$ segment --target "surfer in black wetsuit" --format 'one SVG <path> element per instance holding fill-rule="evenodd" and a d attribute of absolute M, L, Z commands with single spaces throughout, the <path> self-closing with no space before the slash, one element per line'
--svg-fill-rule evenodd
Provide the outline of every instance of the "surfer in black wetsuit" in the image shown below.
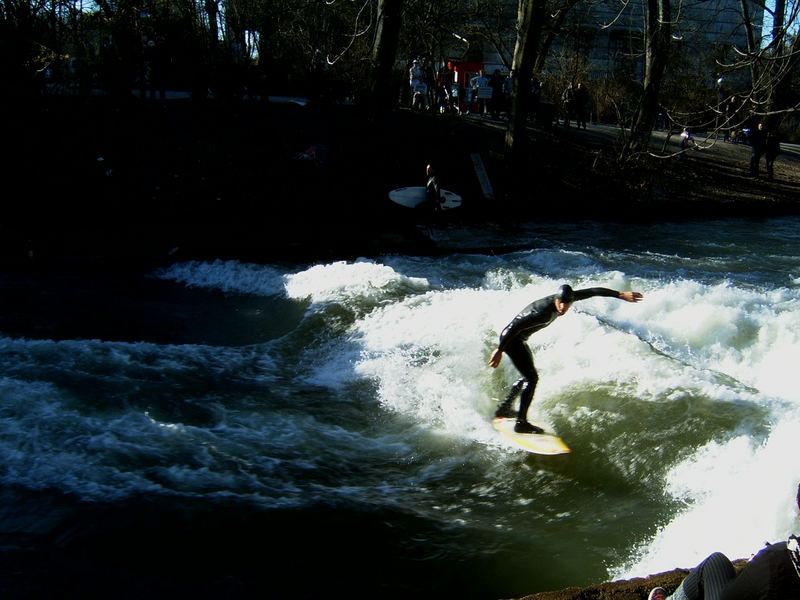
<path fill-rule="evenodd" d="M 436 178 L 434 168 L 429 163 L 426 167 L 426 175 L 428 178 L 425 188 L 425 201 L 417 205 L 416 209 L 421 217 L 421 224 L 427 227 L 429 236 L 434 228 L 440 224 L 442 208 L 442 196 L 440 188 Z"/>
<path fill-rule="evenodd" d="M 502 331 L 497 348 L 493 351 L 488 364 L 494 369 L 500 364 L 503 353 L 507 354 L 516 368 L 522 376 L 513 386 L 505 400 L 497 408 L 495 416 L 503 418 L 516 418 L 515 433 L 543 433 L 542 429 L 533 425 L 527 421 L 527 411 L 532 401 L 538 378 L 530 348 L 525 342 L 534 333 L 551 324 L 556 318 L 565 314 L 574 302 L 597 296 L 619 298 L 628 302 L 638 302 L 644 297 L 638 292 L 622 292 L 600 287 L 575 290 L 565 284 L 560 287 L 557 293 L 535 301 L 524 308 Z M 520 404 L 518 412 L 513 411 L 512 404 L 519 393 Z"/>
<path fill-rule="evenodd" d="M 430 211 L 437 212 L 441 210 L 441 204 L 442 200 L 440 187 L 436 179 L 434 169 L 430 163 L 426 167 L 426 175 L 428 178 L 426 185 L 426 202 L 428 203 L 427 210 Z"/>

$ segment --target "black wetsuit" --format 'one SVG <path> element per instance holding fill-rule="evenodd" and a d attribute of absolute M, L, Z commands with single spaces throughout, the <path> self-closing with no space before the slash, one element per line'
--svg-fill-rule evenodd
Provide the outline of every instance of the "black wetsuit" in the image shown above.
<path fill-rule="evenodd" d="M 527 411 L 533 397 L 538 378 L 530 348 L 525 342 L 534 333 L 551 324 L 559 315 L 555 306 L 556 293 L 533 302 L 526 306 L 501 332 L 498 349 L 508 355 L 515 367 L 522 376 L 514 385 L 511 391 L 498 409 L 498 417 L 509 410 L 517 394 L 520 394 L 520 406 L 517 415 L 517 421 L 526 421 Z M 574 302 L 598 296 L 619 298 L 619 292 L 607 288 L 598 287 L 574 290 Z"/>
<path fill-rule="evenodd" d="M 426 185 L 426 201 L 428 204 L 428 210 L 435 211 L 441 210 L 441 194 L 438 182 L 434 176 L 430 176 Z"/>

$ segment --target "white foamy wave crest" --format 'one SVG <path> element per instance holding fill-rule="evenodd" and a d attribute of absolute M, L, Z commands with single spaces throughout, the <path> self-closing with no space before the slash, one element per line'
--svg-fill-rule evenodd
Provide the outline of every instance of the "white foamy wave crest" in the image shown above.
<path fill-rule="evenodd" d="M 556 279 L 562 278 L 574 280 L 582 276 L 598 273 L 599 266 L 594 257 L 585 252 L 565 249 L 538 249 L 519 254 L 519 262 L 534 272 L 541 273 Z"/>
<path fill-rule="evenodd" d="M 354 334 L 363 346 L 355 373 L 378 382 L 379 400 L 384 407 L 403 414 L 417 421 L 431 424 L 437 429 L 460 433 L 484 430 L 487 436 L 490 428 L 485 417 L 489 410 L 490 399 L 482 390 L 481 380 L 487 378 L 485 332 L 490 329 L 488 319 L 491 308 L 500 301 L 503 293 L 477 290 L 457 290 L 442 292 L 432 292 L 375 310 L 354 326 Z"/>
<path fill-rule="evenodd" d="M 484 287 L 489 289 L 504 290 L 519 288 L 524 286 L 530 283 L 531 275 L 527 272 L 522 272 L 509 269 L 495 269 L 486 273 L 484 280 Z"/>
<path fill-rule="evenodd" d="M 657 533 L 653 539 L 632 550 L 634 559 L 629 563 L 612 571 L 612 578 L 638 577 L 679 567 L 691 568 L 712 552 L 721 551 L 731 559 L 748 558 L 762 547 L 764 543 L 784 540 L 792 533 L 796 533 L 797 509 L 794 498 L 800 476 L 800 456 L 797 452 L 797 441 L 800 437 L 800 416 L 797 411 L 776 423 L 767 440 L 760 444 L 745 435 L 723 442 L 711 442 L 671 470 L 667 478 L 667 492 L 689 506 Z"/>
<path fill-rule="evenodd" d="M 316 265 L 306 270 L 286 277 L 286 292 L 290 298 L 301 299 L 310 298 L 313 303 L 342 302 L 355 298 L 376 302 L 390 296 L 408 293 L 418 293 L 427 290 L 429 286 L 427 279 L 406 276 L 385 265 L 365 260 L 361 260 L 351 263 L 342 261 L 324 265 Z"/>
<path fill-rule="evenodd" d="M 795 365 L 800 364 L 800 303 L 796 293 L 785 289 L 768 292 L 752 289 L 744 289 L 725 284 L 706 286 L 690 281 L 678 281 L 652 291 L 641 305 L 642 325 L 641 335 L 653 341 L 657 347 L 668 354 L 696 367 L 723 373 L 761 392 L 765 398 L 774 397 L 800 404 L 800 392 L 790 375 Z"/>
<path fill-rule="evenodd" d="M 241 263 L 236 261 L 226 261 L 218 260 L 210 263 L 206 262 L 191 261 L 172 265 L 156 272 L 156 276 L 160 278 L 179 282 L 191 287 L 198 287 L 216 289 L 226 292 L 262 295 L 284 295 L 284 273 L 274 268 L 262 265 Z"/>

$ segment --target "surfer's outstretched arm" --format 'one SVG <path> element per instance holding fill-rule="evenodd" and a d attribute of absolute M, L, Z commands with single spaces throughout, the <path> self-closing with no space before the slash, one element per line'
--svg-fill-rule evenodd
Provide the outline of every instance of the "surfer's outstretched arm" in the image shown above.
<path fill-rule="evenodd" d="M 495 368 L 500 364 L 502 358 L 503 352 L 498 348 L 496 348 L 491 355 L 488 363 L 490 367 Z"/>
<path fill-rule="evenodd" d="M 619 291 L 602 287 L 593 287 L 572 291 L 572 298 L 568 302 L 584 300 L 593 297 L 615 297 L 630 302 L 638 302 L 642 300 L 643 296 L 640 292 L 630 291 Z"/>

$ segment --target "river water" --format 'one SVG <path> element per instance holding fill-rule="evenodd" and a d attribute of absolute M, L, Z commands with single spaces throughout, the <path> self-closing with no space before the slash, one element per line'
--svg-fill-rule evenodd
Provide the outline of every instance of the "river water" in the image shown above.
<path fill-rule="evenodd" d="M 448 251 L 434 257 L 393 255 L 319 264 L 255 264 L 233 261 L 179 262 L 140 273 L 39 273 L 33 282 L 49 296 L 30 308 L 51 325 L 0 332 L 0 519 L 2 586 L 8 597 L 328 597 L 431 597 L 502 598 L 691 566 L 714 550 L 739 558 L 798 529 L 793 499 L 800 476 L 800 388 L 793 379 L 800 362 L 800 218 L 632 225 L 586 223 L 521 225 L 512 231 L 483 227 L 444 229 L 435 235 Z M 501 329 L 526 304 L 565 283 L 642 291 L 639 305 L 606 298 L 588 299 L 529 340 L 541 378 L 530 417 L 562 435 L 574 452 L 553 458 L 529 455 L 506 446 L 489 424 L 496 400 L 517 377 L 507 358 L 496 371 L 485 365 Z M 3 274 L 5 293 L 19 285 L 20 274 Z M 510 251 L 465 252 L 460 249 L 505 245 Z"/>

